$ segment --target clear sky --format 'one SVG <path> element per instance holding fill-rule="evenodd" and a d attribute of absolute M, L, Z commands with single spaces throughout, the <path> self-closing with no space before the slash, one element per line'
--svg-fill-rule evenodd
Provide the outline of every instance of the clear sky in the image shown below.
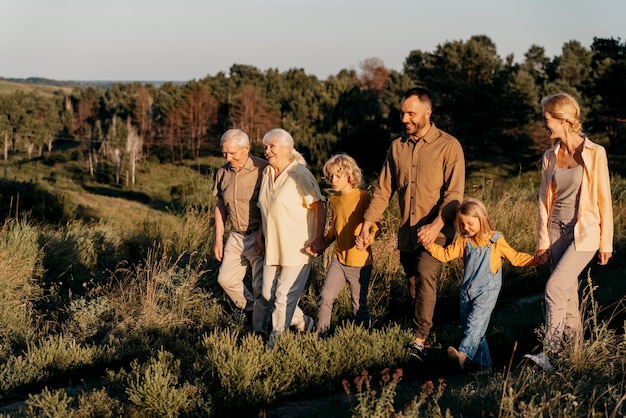
<path fill-rule="evenodd" d="M 487 35 L 493 40 L 502 59 L 512 52 L 517 63 L 523 61 L 524 53 L 534 44 L 544 47 L 549 58 L 559 55 L 565 42 L 575 39 L 588 49 L 594 37 L 626 39 L 626 1 L 620 0 L 334 0 L 0 0 L 0 76 L 14 78 L 42 77 L 59 80 L 156 81 L 187 81 L 228 71 L 232 64 L 252 65 L 263 71 L 272 68 L 285 71 L 291 68 L 300 68 L 323 79 L 344 69 L 359 69 L 360 62 L 371 57 L 380 58 L 389 69 L 401 70 L 404 60 L 413 49 L 430 52 L 446 41 L 467 40 L 473 35 Z"/>

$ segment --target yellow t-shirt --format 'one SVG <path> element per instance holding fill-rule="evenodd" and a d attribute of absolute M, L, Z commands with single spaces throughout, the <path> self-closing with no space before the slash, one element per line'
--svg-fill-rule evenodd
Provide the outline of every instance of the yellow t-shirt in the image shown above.
<path fill-rule="evenodd" d="M 349 266 L 361 267 L 372 264 L 372 255 L 370 246 L 365 250 L 359 250 L 355 248 L 355 240 L 361 230 L 364 219 L 363 215 L 371 199 L 370 193 L 356 188 L 350 192 L 344 195 L 339 194 L 329 197 L 329 205 L 332 213 L 331 218 L 330 228 L 325 237 L 325 242 L 328 245 L 335 241 L 334 255 L 340 263 Z M 370 230 L 370 244 L 373 242 L 379 230 L 378 226 L 375 222 Z"/>

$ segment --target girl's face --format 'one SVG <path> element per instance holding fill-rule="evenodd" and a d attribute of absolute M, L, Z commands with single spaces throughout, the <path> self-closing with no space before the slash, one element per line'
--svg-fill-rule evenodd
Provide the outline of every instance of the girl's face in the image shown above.
<path fill-rule="evenodd" d="M 466 215 L 458 214 L 458 224 L 460 229 L 464 236 L 472 238 L 476 236 L 480 231 L 480 221 L 478 217 Z"/>
<path fill-rule="evenodd" d="M 333 190 L 334 191 L 341 194 L 345 194 L 352 191 L 353 187 L 350 183 L 350 180 L 348 174 L 329 171 L 329 176 L 328 180 Z"/>

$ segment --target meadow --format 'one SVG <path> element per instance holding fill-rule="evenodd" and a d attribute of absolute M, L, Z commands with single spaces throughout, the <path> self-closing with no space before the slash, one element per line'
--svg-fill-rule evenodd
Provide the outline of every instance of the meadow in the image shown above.
<path fill-rule="evenodd" d="M 215 281 L 218 265 L 213 257 L 213 218 L 212 175 L 221 158 L 207 158 L 181 164 L 145 164 L 135 186 L 107 186 L 78 174 L 84 170 L 68 151 L 57 151 L 28 162 L 12 162 L 0 191 L 9 214 L 0 231 L 0 417 L 141 417 L 248 416 L 349 417 L 488 416 L 513 417 L 578 416 L 620 416 L 626 413 L 624 379 L 626 360 L 624 297 L 624 227 L 626 220 L 626 179 L 615 173 L 612 178 L 617 252 L 608 267 L 591 266 L 581 279 L 582 311 L 585 321 L 585 343 L 580 351 L 566 350 L 553 374 L 546 374 L 521 356 L 540 347 L 543 318 L 542 290 L 548 273 L 545 267 L 515 268 L 505 264 L 503 288 L 488 333 L 495 366 L 493 375 L 458 374 L 446 361 L 444 348 L 461 340 L 457 295 L 463 267 L 459 262 L 448 263 L 441 275 L 429 363 L 419 364 L 411 360 L 407 349 L 413 338 L 408 295 L 396 248 L 397 205 L 391 204 L 381 225 L 383 234 L 373 245 L 375 264 L 369 296 L 375 326 L 368 332 L 352 324 L 348 289 L 342 291 L 333 311 L 331 338 L 321 340 L 314 334 L 288 333 L 270 353 L 260 336 L 253 334 L 244 314 L 231 305 Z M 470 169 L 465 194 L 485 200 L 496 227 L 515 249 L 534 252 L 538 171 L 502 178 L 494 166 Z M 317 259 L 300 304 L 305 313 L 315 316 L 317 299 L 329 259 L 327 253 Z M 58 222 L 45 222 L 20 203 L 34 183 L 34 197 L 47 195 L 46 208 L 58 212 Z"/>

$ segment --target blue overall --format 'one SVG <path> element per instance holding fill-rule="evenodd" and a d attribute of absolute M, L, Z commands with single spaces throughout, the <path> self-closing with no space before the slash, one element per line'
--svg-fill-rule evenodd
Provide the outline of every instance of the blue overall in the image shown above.
<path fill-rule="evenodd" d="M 492 273 L 490 265 L 490 257 L 493 245 L 502 235 L 497 231 L 490 240 L 489 244 L 485 246 L 474 246 L 469 239 L 466 245 L 464 259 L 464 274 L 460 294 L 460 307 L 462 324 L 464 329 L 464 336 L 459 347 L 459 351 L 466 354 L 469 359 L 484 368 L 492 365 L 487 342 L 485 336 L 492 312 L 496 303 L 502 283 L 502 270 L 501 265 L 496 273 Z"/>

